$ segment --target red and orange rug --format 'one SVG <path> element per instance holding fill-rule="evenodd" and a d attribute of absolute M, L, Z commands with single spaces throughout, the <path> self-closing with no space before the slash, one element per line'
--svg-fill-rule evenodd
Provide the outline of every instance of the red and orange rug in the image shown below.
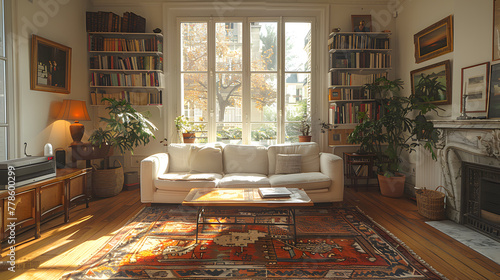
<path fill-rule="evenodd" d="M 280 279 L 445 279 L 422 262 L 396 239 L 355 208 L 312 207 L 296 209 L 296 243 L 294 227 L 282 224 L 289 222 L 288 218 L 267 213 L 257 213 L 251 210 L 216 210 L 218 218 L 215 222 L 235 222 L 239 225 L 218 224 L 214 225 L 204 225 L 199 235 L 198 243 L 195 242 L 197 209 L 173 205 L 146 207 L 100 250 L 77 271 L 64 276 L 63 279 L 175 279 L 181 278 L 212 279 L 224 278 L 247 279 L 269 278 Z M 263 224 L 249 224 L 250 222 Z"/>

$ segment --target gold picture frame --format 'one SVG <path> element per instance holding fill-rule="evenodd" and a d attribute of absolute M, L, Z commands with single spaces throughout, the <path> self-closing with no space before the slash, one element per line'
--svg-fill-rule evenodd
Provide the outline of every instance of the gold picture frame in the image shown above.
<path fill-rule="evenodd" d="M 453 51 L 453 16 L 450 15 L 414 35 L 415 55 L 415 61 L 418 63 L 428 60 Z"/>
<path fill-rule="evenodd" d="M 450 59 L 445 61 L 441 62 L 417 69 L 410 72 L 411 78 L 411 89 L 412 93 L 418 98 L 419 96 L 415 90 L 416 85 L 418 85 L 419 81 L 423 76 L 427 76 L 431 78 L 437 78 L 437 81 L 441 82 L 441 84 L 445 86 L 445 90 L 440 92 L 435 96 L 428 96 L 433 100 L 429 102 L 438 105 L 442 105 L 451 104 L 452 100 L 452 93 L 451 72 Z"/>
<path fill-rule="evenodd" d="M 71 72 L 71 48 L 36 35 L 32 35 L 31 62 L 31 72 L 30 79 L 31 89 L 34 90 L 70 94 Z"/>

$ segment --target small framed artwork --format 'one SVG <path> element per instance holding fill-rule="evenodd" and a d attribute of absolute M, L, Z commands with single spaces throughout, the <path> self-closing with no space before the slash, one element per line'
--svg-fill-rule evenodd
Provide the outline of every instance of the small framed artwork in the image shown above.
<path fill-rule="evenodd" d="M 71 48 L 49 40 L 35 35 L 32 38 L 31 61 L 31 89 L 43 91 L 70 94 L 71 56 Z"/>
<path fill-rule="evenodd" d="M 447 60 L 442 62 L 411 71 L 411 83 L 412 93 L 417 97 L 426 96 L 430 101 L 428 102 L 440 105 L 451 104 L 452 90 L 450 67 L 450 61 Z"/>
<path fill-rule="evenodd" d="M 489 99 L 488 114 L 488 118 L 500 118 L 500 64 L 492 64 L 490 68 L 491 68 L 490 75 L 490 82 Z"/>
<path fill-rule="evenodd" d="M 351 15 L 352 28 L 353 32 L 370 32 L 372 31 L 371 20 L 371 15 Z"/>
<path fill-rule="evenodd" d="M 334 89 L 330 88 L 329 91 L 329 101 L 340 100 L 341 100 L 341 89 L 337 88 Z"/>
<path fill-rule="evenodd" d="M 496 60 L 500 59 L 500 7 L 500 0 L 494 0 L 493 19 L 493 47 L 492 60 Z"/>
<path fill-rule="evenodd" d="M 415 55 L 415 61 L 418 63 L 428 60 L 453 51 L 453 16 L 450 15 L 414 35 Z"/>
<path fill-rule="evenodd" d="M 485 113 L 480 115 L 485 117 L 487 112 L 488 96 L 488 90 L 489 84 L 488 82 L 489 62 L 484 63 L 468 67 L 462 68 L 462 78 L 461 101 L 460 112 L 462 112 L 463 104 L 464 97 L 466 97 L 466 102 L 465 113 Z"/>

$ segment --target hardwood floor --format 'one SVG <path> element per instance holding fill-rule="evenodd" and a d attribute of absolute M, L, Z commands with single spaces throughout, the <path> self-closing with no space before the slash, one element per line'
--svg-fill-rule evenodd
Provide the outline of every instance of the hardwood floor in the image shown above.
<path fill-rule="evenodd" d="M 74 270 L 102 245 L 144 206 L 140 201 L 140 194 L 138 189 L 122 191 L 118 196 L 110 198 L 92 201 L 88 209 L 81 205 L 71 210 L 71 218 L 69 223 L 61 225 L 61 221 L 54 220 L 42 225 L 42 237 L 38 239 L 33 239 L 31 230 L 16 237 L 16 272 L 0 271 L 0 279 L 59 279 L 63 274 Z M 404 242 L 417 254 L 433 267 L 450 279 L 500 279 L 500 266 L 492 261 L 469 248 L 443 234 L 424 223 L 425 219 L 418 214 L 415 202 L 407 199 L 394 199 L 381 196 L 376 189 L 360 189 L 356 192 L 348 187 L 345 192 L 345 199 L 344 204 L 356 205 L 377 222 L 395 235 Z M 1 261 L 8 261 L 8 244 L 3 243 L 1 253 Z M 0 267 L 6 269 L 7 265 Z"/>

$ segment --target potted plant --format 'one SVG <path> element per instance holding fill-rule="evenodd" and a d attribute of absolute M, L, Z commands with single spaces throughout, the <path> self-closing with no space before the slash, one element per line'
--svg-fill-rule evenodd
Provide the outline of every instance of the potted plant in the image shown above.
<path fill-rule="evenodd" d="M 109 118 L 101 117 L 100 121 L 106 124 L 104 128 L 100 128 L 94 131 L 89 138 L 89 142 L 94 146 L 99 147 L 109 146 L 114 148 L 114 150 L 119 150 L 122 154 L 129 150 L 133 154 L 134 148 L 140 145 L 144 145 L 148 144 L 151 138 L 155 138 L 153 131 L 157 129 L 144 115 L 136 111 L 127 101 L 123 100 L 118 101 L 114 99 L 105 98 L 101 101 L 109 101 L 109 106 L 105 108 L 109 110 Z M 102 170 L 96 167 L 92 175 L 94 194 L 99 197 L 104 197 L 113 196 L 119 193 L 123 187 L 124 177 L 122 166 L 116 167 L 109 167 L 109 153 L 104 156 L 104 162 Z"/>
<path fill-rule="evenodd" d="M 311 129 L 310 120 L 308 114 L 304 114 L 299 126 L 299 131 L 303 134 L 298 136 L 299 140 L 299 142 L 310 142 L 312 137 L 310 134 L 310 127 Z"/>
<path fill-rule="evenodd" d="M 401 96 L 399 91 L 403 88 L 401 79 L 389 80 L 385 78 L 380 78 L 365 86 L 375 97 L 380 108 L 380 119 L 371 118 L 365 114 L 360 116 L 362 121 L 348 137 L 348 142 L 360 144 L 365 151 L 375 153 L 377 157 L 376 163 L 381 193 L 386 196 L 399 197 L 403 195 L 405 178 L 404 174 L 400 174 L 401 164 L 401 156 L 404 151 L 410 152 L 423 143 L 411 141 L 415 137 L 425 141 L 424 147 L 432 153 L 432 157 L 436 159 L 434 148 L 439 136 L 438 131 L 434 129 L 433 123 L 426 119 L 425 114 L 431 111 L 437 111 L 438 107 L 434 104 L 428 102 L 428 97 L 417 97 L 413 94 L 408 97 Z"/>
<path fill-rule="evenodd" d="M 203 124 L 199 124 L 197 125 L 193 122 L 188 120 L 187 116 L 182 115 L 177 117 L 176 117 L 174 121 L 178 133 L 182 133 L 183 137 L 183 142 L 186 143 L 194 143 L 196 138 L 195 132 L 200 131 L 204 128 Z"/>

